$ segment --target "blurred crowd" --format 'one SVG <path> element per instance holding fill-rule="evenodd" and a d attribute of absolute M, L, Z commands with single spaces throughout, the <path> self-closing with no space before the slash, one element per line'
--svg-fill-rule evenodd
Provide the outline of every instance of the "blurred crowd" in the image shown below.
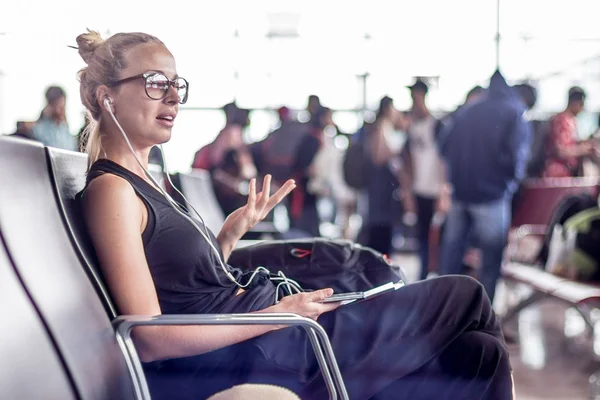
<path fill-rule="evenodd" d="M 582 88 L 572 87 L 567 94 L 567 106 L 564 111 L 544 121 L 530 118 L 530 110 L 536 105 L 537 93 L 533 86 L 526 84 L 509 86 L 500 72 L 496 70 L 487 87 L 474 87 L 458 109 L 446 115 L 434 115 L 427 106 L 428 83 L 420 78 L 407 88 L 411 95 L 413 105 L 407 110 L 397 110 L 391 97 L 382 98 L 374 120 L 365 121 L 359 130 L 351 134 L 341 132 L 334 122 L 331 110 L 322 104 L 317 96 L 310 96 L 305 110 L 310 116 L 308 122 L 299 122 L 287 107 L 279 108 L 279 126 L 259 143 L 244 143 L 243 132 L 250 122 L 248 111 L 231 104 L 225 105 L 226 124 L 215 140 L 197 152 L 191 167 L 211 170 L 217 197 L 225 212 L 229 213 L 244 204 L 249 179 L 271 173 L 277 186 L 291 177 L 299 186 L 291 195 L 287 204 L 290 227 L 287 237 L 329 236 L 323 226 L 339 227 L 339 236 L 350 238 L 388 255 L 397 250 L 394 238 L 413 236 L 421 263 L 421 278 L 425 279 L 432 270 L 444 274 L 466 273 L 469 258 L 475 257 L 481 280 L 493 300 L 513 209 L 521 182 L 526 178 L 544 179 L 583 176 L 585 163 L 597 164 L 599 147 L 596 136 L 580 141 L 575 117 L 584 109 L 586 94 Z M 356 236 L 349 229 L 352 215 L 360 215 L 361 227 Z M 349 137 L 349 147 L 336 146 L 336 137 Z M 326 201 L 335 212 L 328 214 L 322 206 Z M 470 257 L 470 249 L 478 250 Z"/>
<path fill-rule="evenodd" d="M 545 120 L 531 119 L 529 111 L 535 106 L 537 95 L 535 88 L 528 84 L 509 86 L 500 72 L 496 70 L 487 87 L 475 86 L 467 95 L 463 104 L 452 112 L 442 115 L 431 113 L 427 104 L 429 82 L 420 78 L 407 88 L 412 98 L 412 106 L 407 110 L 397 110 L 391 97 L 382 98 L 374 118 L 366 120 L 357 132 L 341 132 L 333 119 L 333 111 L 322 104 L 318 96 L 311 95 L 303 112 L 309 115 L 308 122 L 300 122 L 297 112 L 283 106 L 277 110 L 279 119 L 277 127 L 258 143 L 244 142 L 244 130 L 251 124 L 250 111 L 231 103 L 224 106 L 225 125 L 213 141 L 196 152 L 190 168 L 210 171 L 216 196 L 224 212 L 228 214 L 244 204 L 250 179 L 272 174 L 274 189 L 290 178 L 296 180 L 297 188 L 290 196 L 286 205 L 289 222 L 288 237 L 338 236 L 354 239 L 385 254 L 391 254 L 398 246 L 394 240 L 400 228 L 402 237 L 413 236 L 420 259 L 423 280 L 435 268 L 440 273 L 462 273 L 466 267 L 464 261 L 469 248 L 479 248 L 479 264 L 482 282 L 492 298 L 510 222 L 511 211 L 522 180 L 528 178 L 578 177 L 597 171 L 600 143 L 598 133 L 585 140 L 579 140 L 576 117 L 585 107 L 586 91 L 575 86 L 566 93 L 567 105 L 565 110 Z M 46 104 L 36 122 L 19 121 L 13 136 L 42 142 L 46 145 L 71 150 L 81 149 L 80 137 L 85 125 L 76 136 L 71 134 L 65 114 L 65 91 L 54 85 L 46 90 Z M 150 162 L 162 165 L 163 161 L 157 148 L 150 153 Z M 352 216 L 360 216 L 360 230 L 354 233 L 351 228 Z M 338 227 L 337 233 L 324 232 L 324 226 Z"/>

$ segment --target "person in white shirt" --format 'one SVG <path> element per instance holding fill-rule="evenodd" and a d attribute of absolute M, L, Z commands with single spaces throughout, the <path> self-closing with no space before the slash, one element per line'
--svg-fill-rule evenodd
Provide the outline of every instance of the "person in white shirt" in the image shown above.
<path fill-rule="evenodd" d="M 413 104 L 407 116 L 407 125 L 408 140 L 402 155 L 406 166 L 401 171 L 401 186 L 403 190 L 403 202 L 405 214 L 416 213 L 417 219 L 417 232 L 419 244 L 419 252 L 421 264 L 421 279 L 425 279 L 428 273 L 429 265 L 429 234 L 434 215 L 447 209 L 449 200 L 449 194 L 445 184 L 444 169 L 437 145 L 437 136 L 442 125 L 429 111 L 425 101 L 429 86 L 423 81 L 419 79 L 410 87 Z"/>

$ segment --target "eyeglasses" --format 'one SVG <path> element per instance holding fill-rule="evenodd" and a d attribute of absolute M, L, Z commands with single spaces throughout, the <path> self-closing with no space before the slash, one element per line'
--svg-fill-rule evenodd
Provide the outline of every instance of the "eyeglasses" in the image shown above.
<path fill-rule="evenodd" d="M 176 90 L 180 99 L 178 103 L 183 104 L 187 102 L 189 85 L 186 79 L 179 77 L 172 80 L 168 79 L 163 73 L 155 72 L 149 72 L 130 77 L 108 84 L 108 86 L 113 87 L 120 85 L 127 82 L 142 78 L 145 82 L 145 91 L 148 97 L 154 100 L 161 100 L 166 97 L 171 86 Z"/>

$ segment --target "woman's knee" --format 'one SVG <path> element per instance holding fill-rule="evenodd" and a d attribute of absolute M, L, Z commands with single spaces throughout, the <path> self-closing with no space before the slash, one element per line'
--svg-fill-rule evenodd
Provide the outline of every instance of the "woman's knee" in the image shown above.
<path fill-rule="evenodd" d="M 504 400 L 512 399 L 512 378 L 508 352 L 501 340 L 484 332 L 476 331 L 469 331 L 462 334 L 449 344 L 439 356 L 437 361 L 441 371 L 441 376 L 446 376 L 452 390 L 448 398 L 478 398 Z"/>
<path fill-rule="evenodd" d="M 430 280 L 434 286 L 430 288 L 429 294 L 437 297 L 443 300 L 441 309 L 447 313 L 446 318 L 450 320 L 459 321 L 461 326 L 468 330 L 484 330 L 497 336 L 500 336 L 498 323 L 495 317 L 490 300 L 482 284 L 473 278 L 462 275 L 446 275 Z"/>
<path fill-rule="evenodd" d="M 510 382 L 510 364 L 508 351 L 502 340 L 485 332 L 471 331 L 459 335 L 444 351 L 440 356 L 440 363 L 446 370 L 455 372 L 459 377 L 471 379 L 476 378 L 483 380 L 487 380 L 500 377 Z"/>
<path fill-rule="evenodd" d="M 441 276 L 434 279 L 430 280 L 436 287 L 433 291 L 445 292 L 449 294 L 455 293 L 465 300 L 477 300 L 485 297 L 489 301 L 485 295 L 485 290 L 481 283 L 472 277 L 464 275 L 444 275 L 446 276 Z"/>

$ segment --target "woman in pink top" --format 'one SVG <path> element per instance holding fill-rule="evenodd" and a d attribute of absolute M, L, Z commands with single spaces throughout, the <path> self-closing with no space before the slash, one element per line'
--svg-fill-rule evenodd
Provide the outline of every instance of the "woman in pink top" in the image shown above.
<path fill-rule="evenodd" d="M 242 165 L 243 175 L 249 175 L 245 178 L 250 179 L 256 176 L 256 169 L 250 152 L 243 140 L 243 129 L 249 124 L 248 111 L 241 109 L 233 103 L 229 103 L 222 108 L 226 115 L 226 125 L 219 133 L 213 142 L 203 147 L 196 153 L 193 161 L 192 168 L 211 170 L 219 166 L 229 151 L 236 150 L 238 161 Z"/>

